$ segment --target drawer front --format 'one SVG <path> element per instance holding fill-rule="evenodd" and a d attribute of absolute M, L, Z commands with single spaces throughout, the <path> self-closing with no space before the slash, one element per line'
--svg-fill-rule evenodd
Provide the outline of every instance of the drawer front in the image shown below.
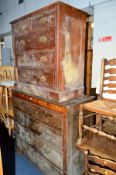
<path fill-rule="evenodd" d="M 15 45 L 15 49 L 16 53 L 19 52 L 31 49 L 32 48 L 31 39 L 30 35 L 23 35 L 25 36 L 16 37 L 14 43 L 15 43 L 14 47 Z"/>
<path fill-rule="evenodd" d="M 62 132 L 63 130 L 63 118 L 62 114 L 57 113 L 53 111 L 47 110 L 49 109 L 44 108 L 34 105 L 32 105 L 31 108 L 31 116 L 35 119 L 47 125 L 48 126 L 49 126 L 57 130 L 58 131 Z"/>
<path fill-rule="evenodd" d="M 18 79 L 19 81 L 33 84 L 40 85 L 40 86 L 54 88 L 55 86 L 55 72 L 53 71 L 42 71 L 31 69 L 19 69 L 18 72 Z"/>
<path fill-rule="evenodd" d="M 13 97 L 13 104 L 14 108 L 18 109 L 27 114 L 30 114 L 30 110 L 31 106 L 29 102 L 23 100 L 15 97 Z"/>
<path fill-rule="evenodd" d="M 63 157 L 62 152 L 56 151 L 58 150 L 54 149 L 56 148 L 46 142 L 42 139 L 40 139 L 39 135 L 30 131 L 22 126 L 18 124 L 16 124 L 17 137 L 24 141 L 30 145 L 34 148 L 50 161 L 58 167 L 58 168 L 63 169 Z"/>
<path fill-rule="evenodd" d="M 22 51 L 24 51 L 32 49 L 40 49 L 38 50 L 53 49 L 55 46 L 55 29 L 50 29 L 52 30 L 43 31 L 39 33 L 30 33 L 30 34 L 18 37 L 15 38 L 15 47 L 16 53 Z"/>
<path fill-rule="evenodd" d="M 48 49 L 53 49 L 55 46 L 55 29 L 53 29 L 49 30 L 43 31 L 39 33 L 33 33 L 31 36 L 31 41 L 32 49 L 37 49 L 41 50 L 39 49 L 43 50 Z"/>
<path fill-rule="evenodd" d="M 29 130 L 38 134 L 40 138 L 44 139 L 44 140 L 53 145 L 57 148 L 61 150 L 63 149 L 63 139 L 62 134 L 59 133 L 47 127 L 41 123 L 36 120 L 34 120 L 28 115 L 16 109 L 14 111 L 16 122 L 25 127 L 29 129 Z"/>
<path fill-rule="evenodd" d="M 44 67 L 53 67 L 55 58 L 55 51 L 53 50 L 48 50 L 46 51 L 39 51 L 23 52 L 21 53 L 16 55 L 17 65 L 18 66 L 32 66 L 30 67 L 34 66 L 39 67 L 39 66 Z"/>
<path fill-rule="evenodd" d="M 32 30 L 40 31 L 38 30 L 42 29 L 40 30 L 45 30 L 49 28 L 57 26 L 56 25 L 56 10 L 54 7 L 54 9 L 46 11 L 46 12 L 39 14 L 34 15 L 31 19 L 32 23 Z"/>
<path fill-rule="evenodd" d="M 27 19 L 23 19 L 19 21 L 16 23 L 12 24 L 13 32 L 14 36 L 15 34 L 16 36 L 25 34 L 31 31 L 31 27 L 30 18 L 25 18 Z"/>
<path fill-rule="evenodd" d="M 18 138 L 17 137 L 16 143 L 17 141 L 17 146 L 20 152 L 21 152 L 27 156 L 39 169 L 41 169 L 42 172 L 47 175 L 63 175 L 64 173 L 55 166 L 49 161 L 33 148 L 30 145 Z"/>

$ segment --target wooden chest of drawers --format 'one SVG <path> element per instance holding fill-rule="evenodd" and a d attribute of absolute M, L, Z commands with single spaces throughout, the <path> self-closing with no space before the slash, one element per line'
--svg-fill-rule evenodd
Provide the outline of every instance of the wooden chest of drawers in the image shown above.
<path fill-rule="evenodd" d="M 79 151 L 75 150 L 75 143 L 77 139 L 78 135 L 78 130 L 77 126 L 78 122 L 78 116 L 79 104 L 88 101 L 92 100 L 92 98 L 85 96 L 79 98 L 71 101 L 60 103 L 55 103 L 45 100 L 38 98 L 14 91 L 13 96 L 14 112 L 16 121 L 17 141 L 17 145 L 18 149 L 32 160 L 46 175 L 75 175 L 77 174 L 82 175 L 84 168 L 83 164 L 84 164 L 82 153 L 81 155 Z"/>
<path fill-rule="evenodd" d="M 17 90 L 24 92 L 47 99 L 59 102 L 65 101 L 78 96 L 82 95 L 84 90 L 84 63 L 85 41 L 86 13 L 60 2 L 57 2 L 39 10 L 29 14 L 16 20 L 12 22 L 13 39 L 15 60 L 18 71 L 18 80 L 16 84 Z"/>

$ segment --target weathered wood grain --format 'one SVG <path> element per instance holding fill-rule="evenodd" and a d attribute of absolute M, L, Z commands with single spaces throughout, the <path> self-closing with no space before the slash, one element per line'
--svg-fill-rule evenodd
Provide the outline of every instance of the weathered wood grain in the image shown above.
<path fill-rule="evenodd" d="M 48 127 L 44 124 L 40 122 L 37 120 L 35 120 L 30 116 L 16 109 L 14 109 L 14 113 L 16 122 L 23 126 L 24 127 L 30 130 L 30 131 L 39 135 L 39 137 L 43 139 L 54 146 L 54 147 L 60 149 L 58 150 L 63 150 L 63 135 L 55 130 Z"/>
<path fill-rule="evenodd" d="M 17 139 L 17 146 L 20 151 L 27 156 L 28 156 L 29 159 L 40 169 L 41 169 L 42 172 L 47 175 L 64 175 L 64 174 L 61 170 L 56 167 L 49 161 L 33 148 L 25 142 L 22 140 L 18 138 Z"/>
<path fill-rule="evenodd" d="M 24 127 L 18 124 L 16 124 L 17 137 L 20 138 L 21 138 L 22 141 L 25 142 L 30 145 L 36 150 L 44 156 L 44 157 L 50 161 L 56 166 L 62 170 L 63 170 L 63 155 L 62 151 L 57 150 L 56 147 L 55 147 L 50 143 L 46 142 L 42 139 L 39 136 L 39 135 L 30 131 Z"/>

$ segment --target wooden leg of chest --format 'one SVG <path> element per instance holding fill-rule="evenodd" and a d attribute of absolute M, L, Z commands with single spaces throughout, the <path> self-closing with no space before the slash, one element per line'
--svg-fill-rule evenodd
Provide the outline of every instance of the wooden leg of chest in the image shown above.
<path fill-rule="evenodd" d="M 79 117 L 79 126 L 78 124 L 79 128 L 79 138 L 77 142 L 79 143 L 77 144 L 81 144 L 82 139 L 83 127 L 83 111 L 82 106 L 80 106 Z"/>

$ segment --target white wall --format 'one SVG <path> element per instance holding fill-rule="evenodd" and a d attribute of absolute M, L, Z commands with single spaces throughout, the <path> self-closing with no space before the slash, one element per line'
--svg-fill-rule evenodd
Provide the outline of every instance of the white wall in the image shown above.
<path fill-rule="evenodd" d="M 97 83 L 99 79 L 100 73 L 101 64 L 101 60 L 103 57 L 108 59 L 114 57 L 116 58 L 116 0 L 111 0 L 113 1 L 109 1 L 102 4 L 96 5 L 94 7 L 94 32 L 93 37 L 94 35 L 93 50 L 93 54 L 92 79 L 92 87 L 96 87 Z M 99 41 L 99 38 L 101 38 L 105 36 L 110 36 L 112 37 L 112 41 L 102 42 Z"/>
<path fill-rule="evenodd" d="M 20 4 L 18 4 L 18 0 L 0 0 L 0 13 L 1 11 L 2 15 L 0 15 L 0 34 L 5 33 L 11 31 L 11 27 L 9 23 L 13 20 L 28 13 L 38 9 L 44 6 L 54 2 L 59 1 L 59 0 L 24 0 L 24 3 Z M 60 0 L 62 1 L 66 3 L 70 4 L 75 7 L 82 9 L 83 9 L 90 6 L 100 2 L 109 1 L 107 0 Z"/>

